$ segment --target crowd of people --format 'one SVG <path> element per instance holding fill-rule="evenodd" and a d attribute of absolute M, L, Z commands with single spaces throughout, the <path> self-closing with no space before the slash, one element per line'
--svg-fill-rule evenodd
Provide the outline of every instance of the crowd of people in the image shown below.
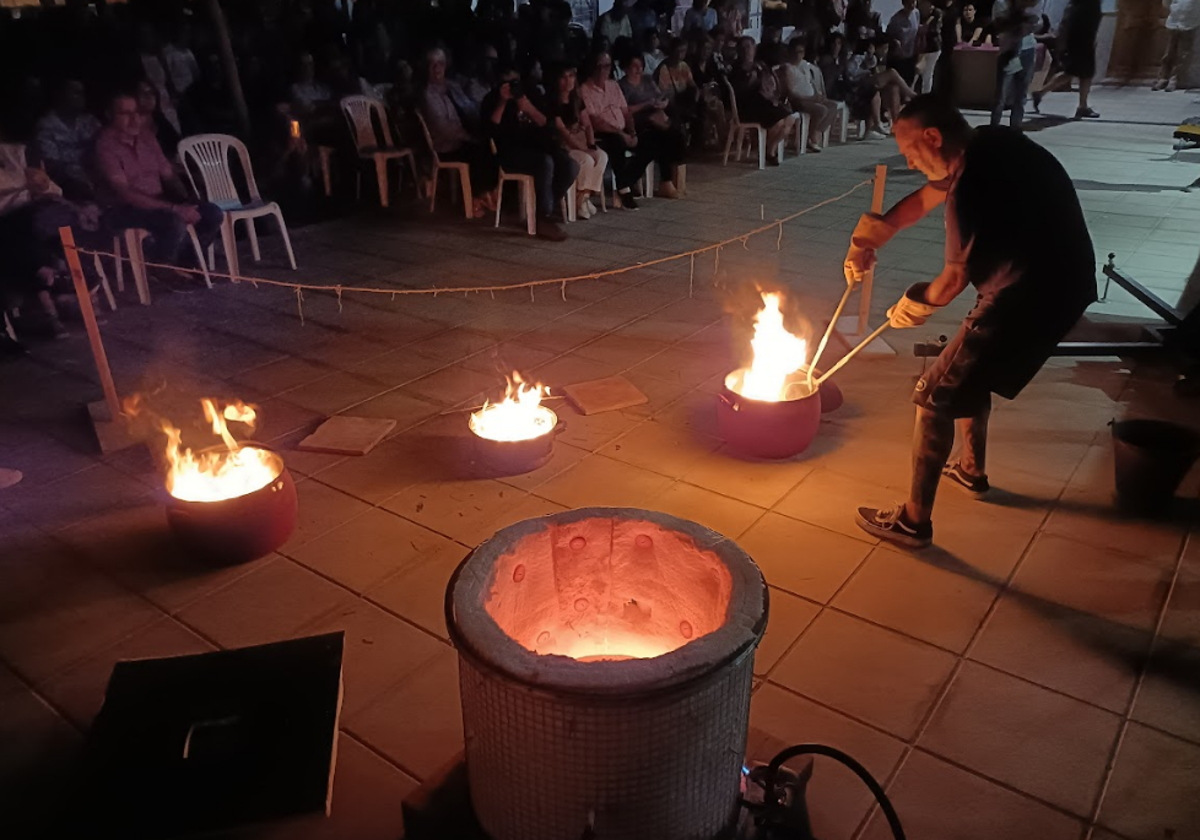
<path fill-rule="evenodd" d="M 636 210 L 643 195 L 680 197 L 678 173 L 689 157 L 721 146 L 733 115 L 766 127 L 772 165 L 778 141 L 793 137 L 800 113 L 809 116 L 808 151 L 820 152 L 836 119 L 863 120 L 866 138 L 886 136 L 903 106 L 921 92 L 944 90 L 951 81 L 945 56 L 958 43 L 995 42 L 1003 52 L 1000 107 L 1009 102 L 1018 125 L 1028 77 L 1027 43 L 1041 22 L 1028 0 L 997 0 L 986 20 L 969 0 L 906 0 L 885 24 L 868 0 L 767 0 L 760 41 L 743 34 L 746 12 L 739 0 L 619 0 L 590 27 L 574 20 L 567 0 L 439 0 L 353 0 L 256 0 L 226 5 L 227 26 L 206 18 L 207 4 L 182 0 L 111 5 L 73 2 L 0 22 L 0 85 L 6 86 L 0 132 L 0 247 L 21 254 L 0 272 L 7 297 L 16 292 L 42 300 L 51 330 L 62 331 L 52 300 L 66 278 L 55 231 L 67 223 L 100 246 L 124 228 L 146 229 L 149 260 L 185 266 L 194 259 L 190 233 L 205 247 L 221 228 L 221 210 L 185 188 L 186 173 L 175 152 L 181 138 L 198 133 L 231 133 L 247 141 L 263 191 L 289 209 L 319 203 L 321 162 L 358 166 L 357 150 L 338 103 L 351 94 L 383 100 L 401 146 L 412 148 L 430 172 L 432 159 L 467 163 L 474 217 L 495 211 L 500 171 L 534 177 L 538 236 L 561 241 L 565 198 L 574 195 L 570 216 L 588 220 L 606 200 L 606 179 L 616 208 Z"/>

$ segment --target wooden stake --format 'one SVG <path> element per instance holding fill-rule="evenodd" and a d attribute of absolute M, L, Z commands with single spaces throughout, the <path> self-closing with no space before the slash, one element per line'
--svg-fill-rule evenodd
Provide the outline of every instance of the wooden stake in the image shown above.
<path fill-rule="evenodd" d="M 874 269 L 866 272 L 861 284 L 860 308 L 857 335 L 866 335 L 869 326 L 873 287 L 873 281 Z M 887 172 L 887 165 L 881 164 L 876 166 L 871 212 L 878 214 L 883 212 Z"/>
<path fill-rule="evenodd" d="M 87 285 L 86 279 L 81 266 L 71 227 L 61 227 L 59 232 L 79 303 L 104 395 L 106 405 L 114 422 L 122 416 L 119 400 L 99 330 Z"/>

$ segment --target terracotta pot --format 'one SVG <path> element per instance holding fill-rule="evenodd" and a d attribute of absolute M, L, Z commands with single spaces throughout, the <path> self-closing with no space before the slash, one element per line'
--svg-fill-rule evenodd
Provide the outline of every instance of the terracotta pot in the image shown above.
<path fill-rule="evenodd" d="M 233 565 L 250 561 L 266 555 L 282 546 L 291 535 L 297 522 L 298 502 L 295 485 L 281 458 L 273 452 L 277 460 L 280 472 L 270 483 L 245 495 L 214 502 L 186 501 L 167 494 L 166 511 L 168 523 L 182 547 L 199 559 L 217 565 Z M 261 450 L 269 448 L 256 444 L 244 444 Z"/>
<path fill-rule="evenodd" d="M 544 409 L 552 416 L 555 424 L 551 430 L 537 437 L 516 441 L 500 441 L 483 437 L 472 431 L 473 445 L 475 456 L 489 471 L 497 475 L 516 475 L 532 471 L 545 465 L 552 458 L 554 440 L 566 428 L 566 424 L 558 420 L 557 415 L 549 409 Z"/>
<path fill-rule="evenodd" d="M 732 390 L 728 385 L 742 372 L 736 371 L 726 379 L 726 385 L 718 396 L 718 427 L 720 434 L 736 452 L 754 457 L 770 459 L 785 459 L 801 453 L 810 445 L 817 432 L 822 411 L 822 390 L 793 399 L 771 402 L 749 399 Z"/>

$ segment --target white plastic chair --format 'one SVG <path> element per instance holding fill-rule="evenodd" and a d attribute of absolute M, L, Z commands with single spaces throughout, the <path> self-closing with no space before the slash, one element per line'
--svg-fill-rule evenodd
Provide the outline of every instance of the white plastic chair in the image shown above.
<path fill-rule="evenodd" d="M 531 236 L 536 235 L 536 188 L 534 176 L 521 173 L 508 173 L 500 166 L 496 203 L 495 228 L 500 226 L 504 189 L 505 182 L 517 183 L 521 192 L 521 201 L 519 205 L 522 219 L 526 221 L 527 232 Z M 491 141 L 490 146 L 493 156 L 497 154 L 495 143 Z"/>
<path fill-rule="evenodd" d="M 128 258 L 139 300 L 143 306 L 151 303 L 148 279 L 142 243 L 150 234 L 145 229 L 129 228 L 114 236 L 112 252 L 115 258 L 115 272 L 118 292 L 124 292 L 124 274 L 121 253 L 122 243 Z M 207 261 L 193 225 L 188 225 L 187 230 L 201 273 L 208 289 L 213 288 L 208 267 L 216 262 L 212 246 L 208 249 Z M 101 268 L 100 275 L 104 276 Z"/>
<path fill-rule="evenodd" d="M 340 101 L 340 107 L 346 119 L 360 159 L 372 161 L 375 167 L 381 206 L 389 207 L 387 168 L 389 161 L 406 159 L 411 170 L 415 185 L 420 183 L 412 150 L 395 146 L 388 118 L 383 103 L 379 100 L 368 96 L 357 95 L 344 97 Z M 356 194 L 361 200 L 361 172 L 356 177 Z M 375 126 L 376 119 L 382 136 L 382 144 Z"/>
<path fill-rule="evenodd" d="M 737 148 L 737 161 L 745 158 L 745 145 L 751 133 L 756 133 L 758 140 L 758 166 L 760 170 L 766 168 L 767 128 L 758 123 L 746 123 L 741 121 L 737 105 L 735 92 L 731 84 L 727 79 L 723 79 L 730 104 L 729 127 L 722 165 L 727 165 L 730 153 L 736 140 Z M 782 160 L 784 148 L 784 141 L 781 137 L 776 151 L 777 159 Z"/>
<path fill-rule="evenodd" d="M 792 115 L 797 118 L 795 126 L 795 143 L 797 154 L 807 154 L 807 142 L 811 125 L 811 118 L 806 112 L 800 111 L 796 111 Z M 825 132 L 823 139 L 828 143 L 828 132 Z"/>
<path fill-rule="evenodd" d="M 429 184 L 430 204 L 430 213 L 435 212 L 438 181 L 439 173 L 444 170 L 457 173 L 465 215 L 468 220 L 473 219 L 473 196 L 470 178 L 469 163 L 458 161 L 442 161 L 435 148 L 427 124 L 419 110 L 416 113 L 425 140 L 432 157 L 433 169 Z"/>
<path fill-rule="evenodd" d="M 229 274 L 235 278 L 239 273 L 235 226 L 238 221 L 245 221 L 254 261 L 259 263 L 261 256 L 254 219 L 265 216 L 273 216 L 278 224 L 292 270 L 297 268 L 288 230 L 278 203 L 263 201 L 258 190 L 249 155 L 245 146 L 237 137 L 221 134 L 201 134 L 182 139 L 177 149 L 194 191 L 224 211 L 221 234 Z M 245 176 L 249 200 L 243 203 L 234 183 L 229 164 L 230 149 L 237 154 Z M 199 173 L 204 189 L 200 190 L 196 182 L 193 166 Z"/>

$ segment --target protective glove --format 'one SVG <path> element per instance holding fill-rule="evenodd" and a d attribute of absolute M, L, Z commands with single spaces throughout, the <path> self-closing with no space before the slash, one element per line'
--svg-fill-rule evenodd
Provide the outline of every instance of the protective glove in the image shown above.
<path fill-rule="evenodd" d="M 898 229 L 889 223 L 879 214 L 869 213 L 861 216 L 853 232 L 844 264 L 844 271 L 847 282 L 851 285 L 861 282 L 865 273 L 873 269 L 876 263 L 876 250 L 886 244 L 894 236 Z"/>
<path fill-rule="evenodd" d="M 923 325 L 940 307 L 925 303 L 925 293 L 930 283 L 917 283 L 910 287 L 901 299 L 886 312 L 891 326 L 898 329 L 913 328 Z"/>

